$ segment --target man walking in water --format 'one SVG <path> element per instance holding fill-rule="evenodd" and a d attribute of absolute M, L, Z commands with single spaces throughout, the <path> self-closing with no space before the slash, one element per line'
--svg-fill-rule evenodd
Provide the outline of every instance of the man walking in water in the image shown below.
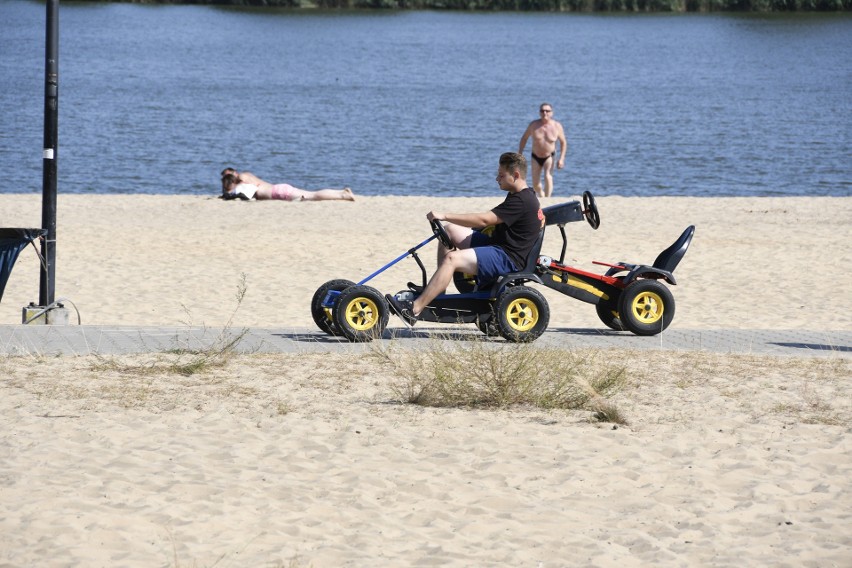
<path fill-rule="evenodd" d="M 567 145 L 563 127 L 559 122 L 553 119 L 553 112 L 552 105 L 548 103 L 541 103 L 540 108 L 540 118 L 531 122 L 520 140 L 519 153 L 523 154 L 528 139 L 532 136 L 532 175 L 533 187 L 538 197 L 551 197 L 553 189 L 553 175 L 554 161 L 558 169 L 563 169 Z M 560 145 L 560 154 L 558 162 L 555 158 L 557 140 Z M 544 189 L 541 182 L 542 172 L 544 176 Z"/>

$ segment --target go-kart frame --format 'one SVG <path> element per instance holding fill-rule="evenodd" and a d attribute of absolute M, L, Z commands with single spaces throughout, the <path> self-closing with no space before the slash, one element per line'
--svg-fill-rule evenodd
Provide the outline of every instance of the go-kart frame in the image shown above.
<path fill-rule="evenodd" d="M 673 244 L 661 252 L 652 265 L 622 262 L 610 263 L 592 261 L 609 268 L 603 275 L 564 265 L 567 246 L 566 224 L 586 220 L 593 229 L 600 227 L 600 215 L 593 195 L 587 191 L 582 195 L 582 202 L 572 201 L 544 208 L 545 224 L 525 267 L 521 271 L 500 276 L 495 282 L 477 286 L 472 276 L 459 273 L 454 274 L 454 283 L 460 293 L 438 295 L 419 316 L 420 321 L 439 323 L 460 324 L 474 323 L 487 336 L 500 336 L 512 342 L 532 342 L 546 330 L 551 310 L 542 292 L 527 284 L 535 283 L 586 303 L 594 304 L 600 320 L 609 328 L 616 331 L 628 331 L 637 335 L 655 335 L 666 329 L 674 318 L 675 304 L 672 293 L 665 284 L 676 285 L 673 271 L 687 251 L 696 227 L 690 225 Z M 366 283 L 410 256 L 414 259 L 420 270 L 422 285 L 411 284 L 394 295 L 400 300 L 413 300 L 427 283 L 427 271 L 417 252 L 435 239 L 449 249 L 452 245 L 442 223 L 432 221 L 433 234 L 358 282 L 342 279 L 329 280 L 317 289 L 310 304 L 313 320 L 323 332 L 357 342 L 370 341 L 383 335 L 389 321 L 390 309 L 384 294 Z M 540 254 L 546 226 L 558 226 L 563 240 L 559 260 Z"/>

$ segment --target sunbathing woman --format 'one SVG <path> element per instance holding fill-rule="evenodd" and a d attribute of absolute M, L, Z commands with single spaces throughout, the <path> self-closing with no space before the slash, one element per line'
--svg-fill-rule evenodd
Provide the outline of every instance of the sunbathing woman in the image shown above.
<path fill-rule="evenodd" d="M 232 168 L 226 168 L 222 173 L 222 199 L 242 199 L 304 201 L 339 200 L 354 201 L 354 194 L 350 188 L 346 187 L 342 189 L 322 189 L 314 191 L 300 189 L 288 184 L 272 184 L 261 179 L 248 172 L 238 172 Z"/>

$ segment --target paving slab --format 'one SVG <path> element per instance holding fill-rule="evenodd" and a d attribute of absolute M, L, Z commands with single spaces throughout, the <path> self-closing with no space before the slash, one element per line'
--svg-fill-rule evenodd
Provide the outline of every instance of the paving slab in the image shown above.
<path fill-rule="evenodd" d="M 48 325 L 0 325 L 0 354 L 9 355 L 58 356 L 107 355 L 166 352 L 172 350 L 200 350 L 238 340 L 236 348 L 240 352 L 252 353 L 347 352 L 362 352 L 369 347 L 364 344 L 354 344 L 314 329 L 278 328 L 233 328 L 132 326 Z M 703 329 L 699 330 L 671 329 L 657 336 L 641 337 L 625 332 L 580 328 L 550 328 L 537 340 L 536 345 L 575 348 L 676 350 L 805 357 L 852 357 L 852 331 L 758 330 Z M 485 337 L 472 326 L 418 326 L 411 329 L 399 327 L 388 328 L 380 342 L 394 342 L 407 348 L 426 348 L 434 341 L 455 341 L 480 340 Z M 505 340 L 499 339 L 488 340 L 499 344 Z"/>

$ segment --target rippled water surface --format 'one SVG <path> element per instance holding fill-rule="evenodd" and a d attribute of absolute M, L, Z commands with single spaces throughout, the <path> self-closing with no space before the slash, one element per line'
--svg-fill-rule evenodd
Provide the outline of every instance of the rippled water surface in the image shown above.
<path fill-rule="evenodd" d="M 568 135 L 567 167 L 556 175 L 556 195 L 574 195 L 588 188 L 601 195 L 852 195 L 850 124 L 852 113 L 852 18 L 846 16 L 608 15 L 406 12 L 297 12 L 269 9 L 74 3 L 60 6 L 60 72 L 59 191 L 74 193 L 217 193 L 218 172 L 228 164 L 276 182 L 285 181 L 306 188 L 349 185 L 363 195 L 485 195 L 495 191 L 494 174 L 499 153 L 514 150 L 541 102 L 551 102 Z M 45 15 L 44 3 L 0 0 L 0 19 L 5 23 L 0 44 L 0 163 L 15 179 L 0 186 L 0 192 L 41 192 L 42 175 Z"/>

